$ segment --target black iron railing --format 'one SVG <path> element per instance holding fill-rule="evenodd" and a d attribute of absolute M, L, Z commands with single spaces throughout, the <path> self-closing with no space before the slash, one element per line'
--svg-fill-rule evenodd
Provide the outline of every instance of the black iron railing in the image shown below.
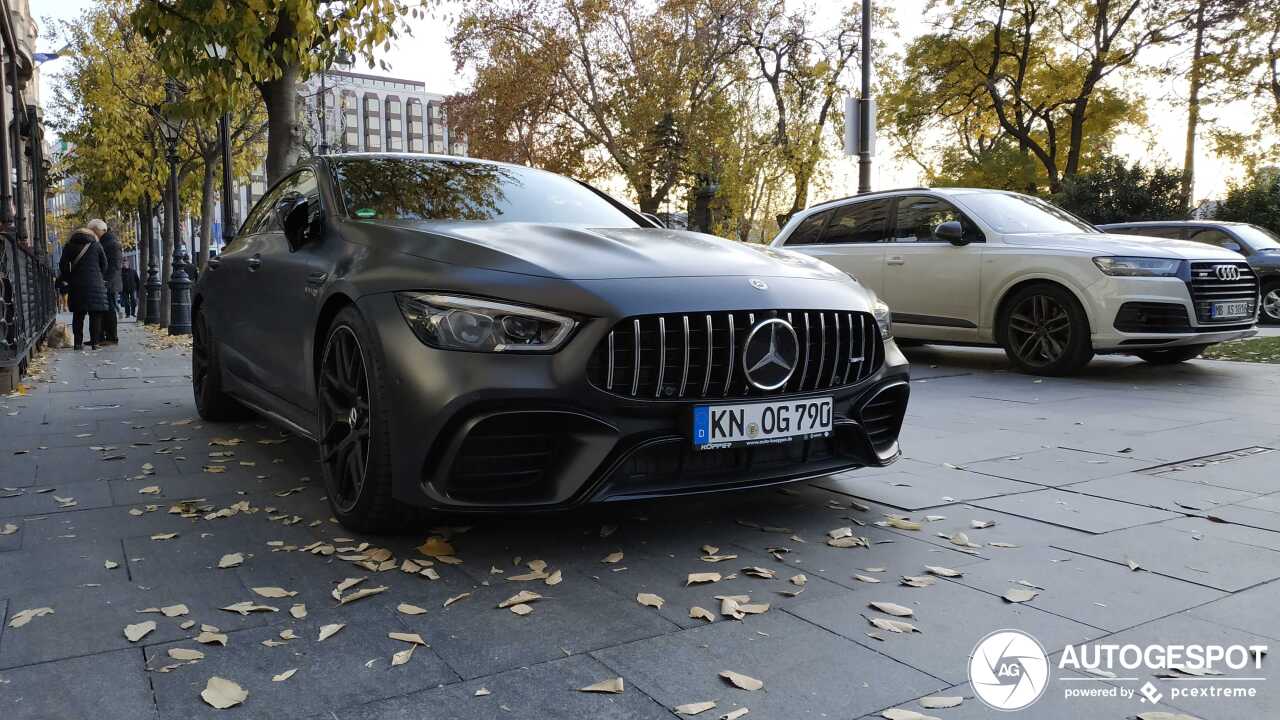
<path fill-rule="evenodd" d="M 0 232 L 0 370 L 17 366 L 21 369 L 29 357 L 33 347 L 40 341 L 53 323 L 56 313 L 56 293 L 54 273 L 45 257 L 39 257 L 29 249 L 20 244 L 13 234 Z"/>

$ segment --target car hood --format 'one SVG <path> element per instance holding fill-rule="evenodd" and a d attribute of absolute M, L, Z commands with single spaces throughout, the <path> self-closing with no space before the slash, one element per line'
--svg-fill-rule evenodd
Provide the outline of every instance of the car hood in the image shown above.
<path fill-rule="evenodd" d="M 1004 236 L 1004 242 L 1010 245 L 1049 248 L 1102 255 L 1159 257 L 1195 260 L 1244 260 L 1240 254 L 1210 245 L 1190 241 L 1130 235 L 1102 233 L 1042 233 L 1010 235 Z"/>
<path fill-rule="evenodd" d="M 362 221 L 351 223 L 352 228 L 381 244 L 389 243 L 398 251 L 418 257 L 456 265 L 547 277 L 581 280 L 671 277 L 741 276 L 782 277 L 844 280 L 847 276 L 825 262 L 792 251 L 732 241 L 706 234 L 657 228 L 608 229 L 542 224 L 506 222 L 490 223 L 456 222 Z"/>

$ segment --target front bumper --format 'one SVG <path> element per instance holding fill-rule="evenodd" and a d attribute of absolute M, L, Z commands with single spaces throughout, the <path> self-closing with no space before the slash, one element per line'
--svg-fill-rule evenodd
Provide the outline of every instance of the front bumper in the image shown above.
<path fill-rule="evenodd" d="M 451 511 L 544 510 L 569 508 L 589 503 L 765 486 L 816 477 L 857 467 L 887 465 L 899 457 L 897 439 L 909 396 L 908 363 L 891 340 L 884 343 L 884 365 L 860 383 L 828 390 L 779 396 L 775 399 L 832 396 L 836 426 L 829 437 L 723 450 L 694 450 L 690 439 L 692 407 L 709 401 L 652 401 L 621 397 L 591 386 L 585 374 L 591 351 L 610 329 L 608 320 L 588 320 L 565 347 L 551 356 L 445 352 L 424 346 L 410 330 L 389 294 L 364 297 L 359 304 L 381 346 L 382 372 L 389 397 L 393 495 L 401 502 Z"/>
<path fill-rule="evenodd" d="M 1178 278 L 1132 278 L 1108 277 L 1091 286 L 1085 296 L 1091 305 L 1089 309 L 1092 330 L 1091 341 L 1097 353 L 1130 353 L 1144 350 L 1219 343 L 1256 335 L 1256 317 L 1240 321 L 1214 323 L 1201 321 L 1185 280 Z"/>

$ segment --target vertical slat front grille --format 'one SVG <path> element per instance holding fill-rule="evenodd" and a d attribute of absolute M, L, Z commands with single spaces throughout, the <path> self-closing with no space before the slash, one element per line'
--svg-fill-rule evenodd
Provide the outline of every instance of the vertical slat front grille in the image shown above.
<path fill-rule="evenodd" d="M 1242 318 L 1233 318 L 1224 320 L 1214 319 L 1211 315 L 1213 302 L 1249 301 L 1256 312 L 1259 295 L 1259 285 L 1256 275 L 1247 262 L 1226 262 L 1192 262 L 1189 288 L 1195 311 L 1197 321 L 1202 324 L 1233 323 L 1242 323 Z M 1236 268 L 1235 273 L 1225 279 L 1219 276 L 1218 271 L 1219 266 Z"/>
<path fill-rule="evenodd" d="M 727 399 L 765 397 L 825 390 L 862 382 L 878 370 L 884 358 L 878 327 L 870 314 L 860 312 L 817 310 L 759 310 L 749 311 L 657 315 L 629 318 L 619 323 L 593 353 L 588 369 L 589 382 L 602 390 L 637 399 Z M 756 323 L 775 318 L 784 319 L 793 326 L 799 347 L 794 371 L 784 386 L 772 391 L 763 391 L 749 384 L 742 362 L 743 345 Z"/>

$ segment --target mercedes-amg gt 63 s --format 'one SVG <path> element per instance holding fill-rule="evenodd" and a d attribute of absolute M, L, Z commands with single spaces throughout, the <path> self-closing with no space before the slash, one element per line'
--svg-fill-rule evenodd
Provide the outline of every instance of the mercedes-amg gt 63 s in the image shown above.
<path fill-rule="evenodd" d="M 193 384 L 198 413 L 207 420 L 231 419 L 249 408 L 318 443 L 329 502 L 338 520 L 356 530 L 377 531 L 402 522 L 410 505 L 440 510 L 558 509 L 596 502 L 764 486 L 893 462 L 909 392 L 907 362 L 891 339 L 890 312 L 872 293 L 832 266 L 801 254 L 660 227 L 656 222 L 584 183 L 525 167 L 453 157 L 352 153 L 311 159 L 278 182 L 252 209 L 234 241 L 202 272 L 194 293 Z"/>

